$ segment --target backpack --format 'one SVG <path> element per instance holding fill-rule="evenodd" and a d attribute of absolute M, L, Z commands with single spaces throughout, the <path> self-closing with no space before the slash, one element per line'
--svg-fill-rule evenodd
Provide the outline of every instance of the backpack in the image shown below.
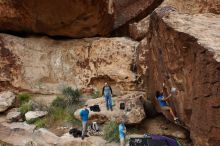
<path fill-rule="evenodd" d="M 91 128 L 95 131 L 99 131 L 99 127 L 97 123 L 98 122 L 93 122 L 91 126 Z"/>
<path fill-rule="evenodd" d="M 125 109 L 125 102 L 121 102 L 120 105 L 120 109 L 123 110 Z"/>
<path fill-rule="evenodd" d="M 81 137 L 82 133 L 83 132 L 75 128 L 73 128 L 69 130 L 69 134 L 73 135 L 76 139 L 76 137 Z"/>
<path fill-rule="evenodd" d="M 90 110 L 94 112 L 100 112 L 101 111 L 99 105 L 92 105 L 94 106 L 90 106 Z"/>

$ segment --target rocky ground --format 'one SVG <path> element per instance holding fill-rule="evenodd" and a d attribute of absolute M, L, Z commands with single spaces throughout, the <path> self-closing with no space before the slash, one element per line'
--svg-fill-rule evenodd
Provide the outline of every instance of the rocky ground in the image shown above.
<path fill-rule="evenodd" d="M 177 138 L 177 139 L 182 142 L 180 143 L 184 146 L 191 146 L 193 145 L 191 141 L 189 136 L 189 132 L 182 127 L 178 126 L 173 123 L 169 121 L 164 117 L 161 115 L 158 116 L 154 118 L 150 118 L 143 121 L 140 125 L 141 126 L 136 127 L 139 134 L 150 133 L 150 134 L 154 134 L 165 135 Z"/>
<path fill-rule="evenodd" d="M 70 127 L 69 123 L 62 125 L 52 122 L 51 131 L 57 133 L 59 137 L 52 133 L 43 129 L 34 132 L 34 128 L 21 122 L 26 119 L 37 119 L 52 114 L 45 112 L 56 97 L 62 95 L 61 90 L 67 86 L 88 93 L 86 98 L 81 98 L 80 102 L 87 102 L 91 105 L 98 103 L 103 111 L 99 114 L 91 112 L 91 118 L 103 123 L 109 120 L 118 121 L 123 114 L 127 116 L 127 124 L 137 125 L 138 133 L 143 134 L 145 130 L 151 133 L 168 134 L 182 139 L 185 134 L 186 139 L 190 138 L 194 146 L 219 146 L 220 140 L 220 50 L 220 0 L 214 0 L 96 0 L 82 0 L 78 1 L 60 0 L 53 1 L 33 0 L 24 0 L 20 1 L 10 0 L 0 0 L 0 129 L 0 134 L 5 135 L 0 137 L 1 141 L 13 143 L 13 134 L 24 144 L 20 139 L 33 140 L 39 142 L 43 141 L 42 145 L 60 143 L 64 145 L 74 143 L 67 135 L 62 136 L 68 130 L 60 130 L 60 127 Z M 116 109 L 122 100 L 129 102 L 135 107 L 130 111 L 124 113 L 118 110 L 111 112 L 105 111 L 104 104 L 102 98 L 97 98 L 101 96 L 102 86 L 106 81 L 112 86 Z M 163 82 L 166 95 L 170 94 L 172 88 L 176 88 L 178 93 L 168 101 L 181 121 L 181 125 L 186 131 L 175 126 L 169 113 L 161 111 L 155 97 L 155 91 L 162 89 Z M 22 91 L 33 95 L 32 99 L 23 105 L 18 102 L 18 96 Z M 160 117 L 144 120 L 156 114 L 152 107 L 163 114 L 170 122 Z M 71 116 L 64 109 L 59 109 L 57 115 Z M 84 144 L 95 145 L 96 138 L 90 138 Z M 77 105 L 73 111 L 77 110 L 74 115 L 79 119 L 78 114 L 81 105 Z M 134 94 L 138 92 L 142 93 L 143 100 Z M 186 140 L 182 142 L 187 146 L 192 144 Z M 29 105 L 36 107 L 28 112 Z M 50 136 L 47 140 L 42 137 L 46 134 Z M 103 139 L 99 139 L 100 144 L 104 143 Z M 89 100 L 96 94 L 96 99 Z M 24 114 L 20 112 L 21 104 Z M 7 135 L 12 136 L 10 141 Z M 67 143 L 63 142 L 67 139 Z"/>
<path fill-rule="evenodd" d="M 91 99 L 86 102 L 89 105 L 87 106 L 99 105 L 101 111 L 100 112 L 96 112 L 90 111 L 90 116 L 89 114 L 90 121 L 96 121 L 99 123 L 104 123 L 108 121 L 115 121 L 117 124 L 122 118 L 122 117 L 126 118 L 125 124 L 137 124 L 141 122 L 146 117 L 144 109 L 140 99 L 142 97 L 143 99 L 144 94 L 140 92 L 136 92 L 136 93 L 124 95 L 124 96 L 117 97 L 113 97 L 112 99 L 114 104 L 113 109 L 113 111 L 107 110 L 106 107 L 105 101 L 103 97 L 95 99 Z M 74 114 L 74 115 L 77 119 L 81 119 L 80 118 L 79 114 L 81 109 L 78 109 Z M 120 103 L 123 103 L 121 102 L 125 103 L 125 110 L 120 110 Z"/>
<path fill-rule="evenodd" d="M 27 122 L 31 120 L 44 116 L 49 113 L 42 111 L 30 111 L 25 114 L 25 118 L 26 122 L 18 122 L 21 117 L 18 117 L 20 113 L 18 109 L 14 108 L 9 110 L 5 114 L 1 114 L 0 121 L 0 132 L 1 142 L 0 143 L 10 145 L 22 145 L 26 144 L 39 145 L 51 145 L 55 144 L 62 145 L 77 145 L 85 144 L 93 146 L 98 145 L 112 146 L 114 145 L 119 145 L 115 143 L 108 143 L 101 137 L 97 137 L 91 136 L 83 141 L 79 138 L 73 138 L 73 136 L 68 134 L 68 131 L 73 127 L 81 129 L 80 125 L 77 126 L 67 122 L 63 122 L 57 125 L 51 123 L 48 129 L 41 128 L 37 128 L 34 124 L 27 124 Z M 187 131 L 173 124 L 160 115 L 159 117 L 153 118 L 149 118 L 145 119 L 145 115 L 143 106 L 142 101 L 143 96 L 143 92 L 138 92 L 129 94 L 119 97 L 113 97 L 114 102 L 113 111 L 106 111 L 103 97 L 95 99 L 91 99 L 91 96 L 84 96 L 81 100 L 87 102 L 89 106 L 96 104 L 100 104 L 101 112 L 94 112 L 90 111 L 90 121 L 96 121 L 99 123 L 104 123 L 110 120 L 116 120 L 114 121 L 120 120 L 120 116 L 127 115 L 126 122 L 128 124 L 134 124 L 138 126 L 128 126 L 128 140 L 130 136 L 131 137 L 143 136 L 143 134 L 147 133 L 152 134 L 167 135 L 175 137 L 181 140 L 182 143 L 187 146 L 189 145 Z M 119 103 L 124 101 L 127 108 L 124 110 L 119 110 Z M 34 95 L 33 100 L 35 102 L 40 100 L 42 104 L 41 96 L 37 95 Z M 11 96 L 7 92 L 3 92 L 0 97 L 8 95 L 9 98 L 14 98 L 15 95 Z M 39 101 L 38 103 L 34 103 L 36 108 L 40 105 Z M 50 105 L 51 101 L 43 104 L 44 105 Z M 76 118 L 78 118 L 77 111 L 75 113 Z M 131 110 L 127 109 L 131 107 Z M 19 114 L 17 117 L 17 113 Z M 106 118 L 102 117 L 105 116 Z M 102 127 L 102 125 L 99 126 Z"/>

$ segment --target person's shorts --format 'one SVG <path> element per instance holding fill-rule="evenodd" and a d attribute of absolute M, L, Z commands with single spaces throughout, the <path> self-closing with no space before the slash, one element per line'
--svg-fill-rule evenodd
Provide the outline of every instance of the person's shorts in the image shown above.
<path fill-rule="evenodd" d="M 125 139 L 125 137 L 120 136 L 120 141 L 126 140 Z"/>
<path fill-rule="evenodd" d="M 87 121 L 82 121 L 82 124 L 87 124 Z"/>
<path fill-rule="evenodd" d="M 120 142 L 125 142 L 125 137 L 124 139 L 120 139 Z"/>
<path fill-rule="evenodd" d="M 160 108 L 163 110 L 170 110 L 170 107 L 168 106 L 164 106 Z"/>

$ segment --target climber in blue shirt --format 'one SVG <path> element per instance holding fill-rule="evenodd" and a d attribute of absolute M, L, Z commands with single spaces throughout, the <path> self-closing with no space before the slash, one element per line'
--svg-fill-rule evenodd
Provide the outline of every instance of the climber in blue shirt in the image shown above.
<path fill-rule="evenodd" d="M 89 110 L 87 108 L 87 104 L 85 104 L 84 109 L 83 108 L 80 112 L 80 117 L 82 121 L 82 138 L 83 140 L 86 134 L 87 126 L 87 124 L 89 116 Z"/>
<path fill-rule="evenodd" d="M 179 119 L 175 116 L 175 115 L 172 109 L 167 102 L 171 96 L 171 93 L 168 97 L 164 97 L 163 92 L 157 91 L 156 92 L 156 98 L 158 101 L 161 108 L 161 110 L 167 111 L 168 110 L 172 116 L 175 122 L 176 121 Z"/>
<path fill-rule="evenodd" d="M 119 134 L 120 142 L 120 146 L 125 146 L 125 142 L 126 130 L 125 123 L 124 125 L 124 120 L 122 120 L 119 125 Z"/>
<path fill-rule="evenodd" d="M 103 88 L 102 92 L 102 96 L 104 96 L 106 104 L 107 111 L 108 110 L 110 109 L 112 111 L 113 110 L 112 107 L 112 89 L 110 85 L 109 86 L 107 82 L 106 82 Z"/>

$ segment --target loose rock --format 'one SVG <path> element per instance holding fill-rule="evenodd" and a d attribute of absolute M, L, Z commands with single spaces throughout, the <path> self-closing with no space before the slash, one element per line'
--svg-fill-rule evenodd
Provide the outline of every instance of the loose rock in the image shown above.
<path fill-rule="evenodd" d="M 4 112 L 5 111 L 10 107 L 11 107 L 15 100 L 15 94 L 9 91 L 3 91 L 5 92 L 1 92 L 0 95 L 0 112 Z"/>
<path fill-rule="evenodd" d="M 30 111 L 25 114 L 25 118 L 27 121 L 32 120 L 36 120 L 34 119 L 40 118 L 48 114 L 48 112 L 46 111 Z"/>
<path fill-rule="evenodd" d="M 6 117 L 8 122 L 18 122 L 21 118 L 21 112 L 19 112 L 18 108 L 13 108 L 13 109 L 9 111 Z"/>

